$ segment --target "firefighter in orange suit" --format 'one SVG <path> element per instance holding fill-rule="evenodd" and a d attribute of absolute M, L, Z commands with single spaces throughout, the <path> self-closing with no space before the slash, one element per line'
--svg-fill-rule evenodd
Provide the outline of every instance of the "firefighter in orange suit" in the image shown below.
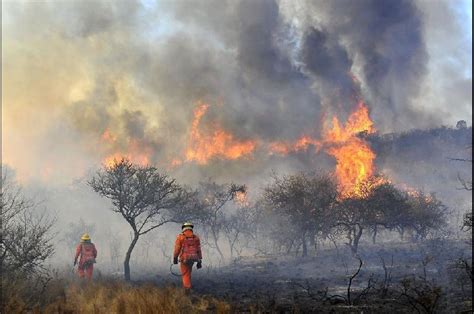
<path fill-rule="evenodd" d="M 178 257 L 180 264 L 180 268 L 182 276 L 183 287 L 187 290 L 191 289 L 191 279 L 192 267 L 195 262 L 197 263 L 196 266 L 199 270 L 202 266 L 202 255 L 199 237 L 193 233 L 193 223 L 184 223 L 182 226 L 182 232 L 177 237 L 175 244 L 173 258 L 174 256 L 173 263 L 178 265 Z"/>
<path fill-rule="evenodd" d="M 81 238 L 80 242 L 76 248 L 76 252 L 74 262 L 74 266 L 76 266 L 79 257 L 78 273 L 80 278 L 84 278 L 85 275 L 88 280 L 92 279 L 93 269 L 93 264 L 96 262 L 97 252 L 95 245 L 91 241 L 89 234 L 85 233 Z"/>

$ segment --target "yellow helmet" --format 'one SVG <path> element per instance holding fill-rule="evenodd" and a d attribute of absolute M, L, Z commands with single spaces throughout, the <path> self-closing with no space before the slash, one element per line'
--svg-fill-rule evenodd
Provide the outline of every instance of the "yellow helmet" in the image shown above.
<path fill-rule="evenodd" d="M 194 227 L 192 223 L 188 222 L 184 222 L 186 223 L 183 223 L 182 228 L 183 232 L 185 230 L 193 230 L 193 226 Z"/>
<path fill-rule="evenodd" d="M 81 241 L 90 241 L 91 239 L 88 233 L 84 233 L 81 238 Z"/>

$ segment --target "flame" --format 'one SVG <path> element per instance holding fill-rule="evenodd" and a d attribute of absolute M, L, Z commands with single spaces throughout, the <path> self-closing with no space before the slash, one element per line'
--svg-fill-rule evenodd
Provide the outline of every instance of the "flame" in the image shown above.
<path fill-rule="evenodd" d="M 234 201 L 238 206 L 242 207 L 246 207 L 250 205 L 250 203 L 248 199 L 248 196 L 246 192 L 239 191 L 235 193 Z"/>
<path fill-rule="evenodd" d="M 150 164 L 150 157 L 152 153 L 151 149 L 137 140 L 133 138 L 128 139 L 126 142 L 126 149 L 116 149 L 117 136 L 108 129 L 106 129 L 103 133 L 101 137 L 102 144 L 110 151 L 114 151 L 103 158 L 102 163 L 105 167 L 110 167 L 114 166 L 117 162 L 123 159 L 127 159 L 136 164 L 143 166 Z"/>
<path fill-rule="evenodd" d="M 332 127 L 323 129 L 323 142 L 325 147 L 325 151 L 336 159 L 336 166 L 335 173 L 339 183 L 340 193 L 343 197 L 356 196 L 363 197 L 363 192 L 361 188 L 362 183 L 372 177 L 375 171 L 374 166 L 374 162 L 376 155 L 365 140 L 361 139 L 358 135 L 363 132 L 370 134 L 376 132 L 371 119 L 370 120 L 368 109 L 364 102 L 359 101 L 356 109 L 349 117 L 346 123 L 343 126 L 335 116 L 332 120 Z"/>
<path fill-rule="evenodd" d="M 431 194 L 426 194 L 422 191 L 416 189 L 404 183 L 399 183 L 398 185 L 402 191 L 404 191 L 406 194 L 414 199 L 423 200 L 426 202 L 433 202 L 434 200 Z"/>
<path fill-rule="evenodd" d="M 296 142 L 292 143 L 278 141 L 270 143 L 269 150 L 270 154 L 287 155 L 292 152 L 296 152 L 308 149 L 312 144 L 317 152 L 321 147 L 321 141 L 315 139 L 308 135 L 302 135 Z"/>
<path fill-rule="evenodd" d="M 194 112 L 194 117 L 191 126 L 191 130 L 188 145 L 185 152 L 185 157 L 186 161 L 194 161 L 200 164 L 207 164 L 209 160 L 215 157 L 233 160 L 249 155 L 255 150 L 257 143 L 255 140 L 240 141 L 234 138 L 232 134 L 222 129 L 217 124 L 212 132 L 203 132 L 200 128 L 200 123 L 202 118 L 206 113 L 209 107 L 209 104 L 199 103 Z"/>
<path fill-rule="evenodd" d="M 105 167 L 109 168 L 112 167 L 118 162 L 123 159 L 127 159 L 131 161 L 132 163 L 137 164 L 143 166 L 149 165 L 150 163 L 149 158 L 148 156 L 143 154 L 141 155 L 126 153 L 122 153 L 118 152 L 113 154 L 112 154 L 104 158 L 102 163 L 103 163 Z"/>
<path fill-rule="evenodd" d="M 301 136 L 296 142 L 292 143 L 278 141 L 270 143 L 268 147 L 270 154 L 288 155 L 290 153 L 308 149 L 311 145 L 315 147 L 316 152 L 323 148 L 330 155 L 336 158 L 336 166 L 335 173 L 339 184 L 340 194 L 344 197 L 355 196 L 360 197 L 364 197 L 364 192 L 362 186 L 363 183 L 370 179 L 377 183 L 372 186 L 384 183 L 384 179 L 378 178 L 372 178 L 375 172 L 374 163 L 376 156 L 366 141 L 359 137 L 360 133 L 373 134 L 375 130 L 373 123 L 369 116 L 369 112 L 367 107 L 363 101 L 359 101 L 355 110 L 350 115 L 344 125 L 340 123 L 337 117 L 332 117 L 332 127 L 325 126 L 322 133 L 323 139 L 319 140 L 307 135 Z"/>

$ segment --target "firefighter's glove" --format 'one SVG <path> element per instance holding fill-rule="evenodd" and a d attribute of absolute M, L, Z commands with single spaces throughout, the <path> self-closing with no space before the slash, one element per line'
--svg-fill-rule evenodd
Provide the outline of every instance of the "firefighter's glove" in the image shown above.
<path fill-rule="evenodd" d="M 173 260 L 173 264 L 178 264 L 178 257 L 175 257 Z"/>
<path fill-rule="evenodd" d="M 199 269 L 202 268 L 202 261 L 198 261 L 196 266 L 198 270 Z"/>

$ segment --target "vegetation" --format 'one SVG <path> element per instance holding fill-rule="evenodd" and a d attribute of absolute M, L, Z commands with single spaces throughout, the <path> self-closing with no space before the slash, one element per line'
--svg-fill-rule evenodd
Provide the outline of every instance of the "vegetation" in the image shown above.
<path fill-rule="evenodd" d="M 9 172 L 4 170 L 1 180 L 0 215 L 1 225 L 0 250 L 1 280 L 2 302 L 1 307 L 5 306 L 7 300 L 17 297 L 27 301 L 36 298 L 35 292 L 41 292 L 47 284 L 50 278 L 44 265 L 46 260 L 54 254 L 54 247 L 52 243 L 52 229 L 55 219 L 46 214 L 35 200 L 27 198 L 20 187 L 9 176 Z"/>
<path fill-rule="evenodd" d="M 123 159 L 116 162 L 110 167 L 106 167 L 98 172 L 89 182 L 94 191 L 111 200 L 114 207 L 113 211 L 120 214 L 130 226 L 133 232 L 133 237 L 125 255 L 124 266 L 124 275 L 126 280 L 130 280 L 130 260 L 132 252 L 140 236 L 144 235 L 168 222 L 180 222 L 187 218 L 186 210 L 193 197 L 193 193 L 187 190 L 166 175 L 160 173 L 157 168 L 150 166 L 140 166 L 132 164 L 129 160 Z"/>
<path fill-rule="evenodd" d="M 302 245 L 302 256 L 308 256 L 308 241 L 314 248 L 316 244 L 315 237 L 328 234 L 331 224 L 333 209 L 336 203 L 337 193 L 337 187 L 335 182 L 329 175 L 312 173 L 309 174 L 301 173 L 300 174 L 283 177 L 281 178 L 275 177 L 272 183 L 265 188 L 263 198 L 270 215 L 275 215 L 283 221 L 288 221 L 295 231 L 294 236 L 289 244 L 289 250 L 297 242 L 297 246 Z"/>
<path fill-rule="evenodd" d="M 224 255 L 219 244 L 219 240 L 223 231 L 230 237 L 231 252 L 234 253 L 234 245 L 238 236 L 238 229 L 239 227 L 234 219 L 228 219 L 223 211 L 225 205 L 236 197 L 237 193 L 245 193 L 245 186 L 238 186 L 234 184 L 218 184 L 210 181 L 208 182 L 201 182 L 198 194 L 199 200 L 199 205 L 196 217 L 196 220 L 203 226 L 203 239 L 206 244 L 217 251 L 222 261 L 225 259 Z M 237 232 L 234 236 L 234 240 L 232 235 L 234 231 Z"/>
<path fill-rule="evenodd" d="M 212 311 L 219 313 L 230 312 L 230 306 L 224 302 L 215 299 L 211 297 L 191 297 L 186 295 L 182 289 L 170 287 L 164 288 L 158 288 L 151 284 L 146 284 L 138 286 L 133 286 L 120 282 L 109 281 L 90 284 L 85 286 L 75 285 L 70 286 L 65 292 L 65 295 L 57 301 L 47 305 L 44 309 L 44 313 L 152 313 L 186 313 L 203 313 Z"/>
<path fill-rule="evenodd" d="M 2 279 L 5 301 L 2 305 L 6 312 L 24 312 L 36 309 L 45 313 L 120 313 L 153 311 L 157 313 L 261 311 L 313 311 L 320 308 L 341 311 L 346 308 L 372 311 L 394 310 L 428 313 L 442 311 L 448 307 L 446 297 L 450 294 L 456 296 L 456 310 L 470 307 L 461 303 L 467 301 L 472 290 L 472 259 L 457 255 L 464 251 L 453 247 L 448 255 L 436 256 L 436 252 L 447 251 L 445 227 L 448 208 L 434 195 L 420 191 L 403 189 L 380 177 L 374 177 L 362 183 L 357 195 L 341 195 L 331 174 L 314 172 L 279 176 L 275 175 L 255 200 L 247 200 L 247 187 L 230 183 L 202 182 L 193 190 L 181 185 L 152 166 L 138 166 L 125 159 L 99 170 L 88 183 L 100 195 L 111 200 L 113 208 L 129 225 L 133 235 L 124 260 L 125 282 L 101 276 L 91 283 L 64 280 L 64 274 L 56 276 L 43 265 L 53 252 L 51 227 L 55 221 L 39 211 L 37 203 L 25 197 L 19 187 L 3 178 L 2 201 L 2 271 L 7 270 Z M 203 247 L 219 255 L 219 270 L 208 265 L 199 294 L 189 296 L 166 281 L 149 283 L 130 282 L 130 258 L 139 238 L 171 222 L 180 223 L 191 218 L 199 226 Z M 394 247 L 405 252 L 387 264 L 383 249 L 374 253 L 382 234 L 403 235 Z M 261 295 L 253 294 L 254 288 L 293 293 L 291 305 L 278 305 L 276 294 Z M 78 219 L 64 235 L 70 246 L 83 228 L 93 230 L 95 226 Z M 238 299 L 230 299 L 226 291 L 238 288 L 239 284 L 246 289 L 241 296 L 245 298 L 251 295 L 253 301 L 244 304 Z M 239 279 L 240 264 L 246 273 L 254 267 L 244 263 L 245 257 L 253 259 L 257 270 Z M 449 290 L 431 275 L 434 271 L 443 280 L 450 283 Z M 471 217 L 466 219 L 464 231 L 473 226 Z M 382 269 L 384 274 L 369 273 L 369 269 Z M 277 287 L 278 282 L 289 282 L 290 287 Z M 312 279 L 313 274 L 323 274 L 330 277 Z M 219 292 L 219 287 L 228 283 L 231 287 Z M 342 291 L 330 291 L 335 286 L 345 287 Z M 234 266 L 227 275 L 220 270 Z M 285 260 L 291 255 L 296 256 L 289 262 Z M 345 269 L 345 274 L 338 273 L 340 268 Z M 307 297 L 313 304 L 306 306 Z M 266 263 L 258 264 L 261 257 Z M 288 271 L 288 277 L 280 277 Z M 338 243 L 347 244 L 341 248 Z"/>

